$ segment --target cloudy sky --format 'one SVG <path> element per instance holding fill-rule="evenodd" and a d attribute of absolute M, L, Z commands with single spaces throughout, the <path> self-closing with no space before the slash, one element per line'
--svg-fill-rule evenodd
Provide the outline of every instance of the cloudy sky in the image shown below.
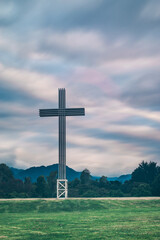
<path fill-rule="evenodd" d="M 66 88 L 67 94 L 67 107 L 85 107 L 86 117 L 67 117 L 67 165 L 78 171 L 88 168 L 92 175 L 118 176 L 132 172 L 142 160 L 147 161 L 154 161 L 160 164 L 160 0 L 154 0 L 53 0 L 0 0 L 0 163 L 5 163 L 10 166 L 24 169 L 33 166 L 50 165 L 58 162 L 58 118 L 39 118 L 38 113 L 38 108 L 58 108 L 58 88 Z"/>

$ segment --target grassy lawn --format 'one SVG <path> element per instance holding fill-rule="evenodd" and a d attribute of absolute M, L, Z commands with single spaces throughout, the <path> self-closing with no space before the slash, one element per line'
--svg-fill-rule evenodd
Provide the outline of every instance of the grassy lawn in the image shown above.
<path fill-rule="evenodd" d="M 150 240 L 155 239 L 160 240 L 160 200 L 128 200 L 124 201 L 114 200 L 84 200 L 78 199 L 76 200 L 70 200 L 48 201 L 43 200 L 31 201 L 4 201 L 0 202 L 0 239 L 5 239 L 40 240 L 65 239 L 69 240 L 74 239 L 78 240 L 85 239 L 89 240 L 94 238 L 95 240 L 102 239 L 116 240 L 123 239 L 131 239 L 136 240 L 146 239 Z"/>

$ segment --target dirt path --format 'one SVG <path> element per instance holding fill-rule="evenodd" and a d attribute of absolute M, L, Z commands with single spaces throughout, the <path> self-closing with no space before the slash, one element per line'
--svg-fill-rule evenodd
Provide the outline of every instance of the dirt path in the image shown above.
<path fill-rule="evenodd" d="M 81 200 L 79 199 L 84 200 L 160 200 L 160 197 L 109 197 L 105 198 L 67 198 L 70 200 L 77 200 L 75 199 Z M 0 199 L 0 201 L 31 201 L 40 200 L 55 201 L 59 199 L 56 198 L 14 198 L 10 199 Z"/>

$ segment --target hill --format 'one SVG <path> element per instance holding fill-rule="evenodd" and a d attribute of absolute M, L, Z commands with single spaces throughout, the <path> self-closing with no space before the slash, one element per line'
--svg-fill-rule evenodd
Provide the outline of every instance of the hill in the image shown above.
<path fill-rule="evenodd" d="M 45 177 L 49 176 L 50 172 L 53 171 L 58 171 L 58 164 L 55 164 L 47 166 L 32 167 L 25 170 L 21 169 L 14 168 L 10 168 L 13 173 L 14 177 L 17 179 L 25 180 L 25 177 L 30 177 L 32 182 L 36 182 L 37 178 L 41 175 L 45 176 Z M 66 167 L 66 173 L 68 181 L 71 181 L 75 179 L 76 178 L 80 179 L 81 172 L 76 171 L 73 169 L 67 166 Z M 123 183 L 124 182 L 131 179 L 131 175 L 129 174 L 125 175 L 122 175 L 119 177 L 108 178 L 108 181 L 118 181 Z M 92 176 L 92 179 L 95 180 L 101 178 L 99 177 Z"/>
<path fill-rule="evenodd" d="M 58 164 L 53 164 L 53 165 L 36 167 L 32 167 L 25 170 L 22 169 L 10 168 L 13 173 L 14 177 L 17 179 L 25 180 L 25 177 L 30 177 L 32 182 L 36 182 L 37 178 L 42 175 L 46 177 L 49 176 L 50 172 L 55 171 L 59 172 L 58 171 Z M 81 172 L 78 172 L 67 166 L 66 167 L 66 173 L 68 181 L 71 181 L 75 179 L 76 178 L 80 178 Z"/>
<path fill-rule="evenodd" d="M 107 178 L 109 182 L 110 181 L 118 181 L 122 183 L 124 183 L 126 181 L 131 179 L 131 174 L 125 174 L 127 175 L 122 175 L 118 177 L 113 177 Z"/>

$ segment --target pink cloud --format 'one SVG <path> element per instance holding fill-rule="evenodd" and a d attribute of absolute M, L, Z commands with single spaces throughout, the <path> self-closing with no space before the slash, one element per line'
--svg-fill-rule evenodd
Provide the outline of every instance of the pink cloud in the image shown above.
<path fill-rule="evenodd" d="M 117 96 L 117 95 L 119 91 L 118 87 L 113 81 L 111 78 L 101 71 L 95 69 L 89 68 L 78 68 L 75 73 L 76 77 L 75 75 L 74 78 L 81 82 L 84 82 L 92 85 L 97 87 L 105 93 L 110 96 Z"/>

